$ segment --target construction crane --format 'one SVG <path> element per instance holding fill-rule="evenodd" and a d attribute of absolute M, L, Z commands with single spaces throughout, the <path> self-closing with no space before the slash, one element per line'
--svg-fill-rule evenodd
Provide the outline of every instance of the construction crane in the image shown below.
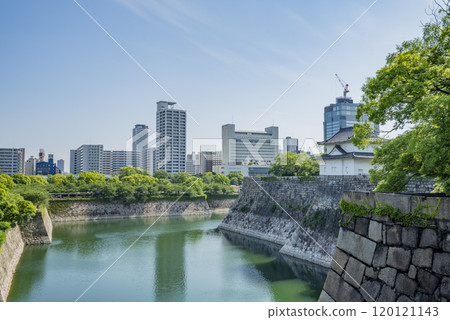
<path fill-rule="evenodd" d="M 342 80 L 338 75 L 339 74 L 335 74 L 335 75 L 342 86 L 344 90 L 343 92 L 344 96 L 345 99 L 346 95 L 349 91 L 348 87 L 349 85 Z"/>

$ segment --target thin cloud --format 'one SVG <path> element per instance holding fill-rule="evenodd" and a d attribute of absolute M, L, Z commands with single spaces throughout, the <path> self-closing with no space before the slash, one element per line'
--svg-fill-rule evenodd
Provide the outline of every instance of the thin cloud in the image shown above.
<path fill-rule="evenodd" d="M 209 18 L 198 10 L 177 0 L 168 0 L 163 2 L 152 0 L 114 0 L 118 3 L 140 17 L 151 21 L 151 17 L 155 15 L 165 22 L 174 26 L 186 32 L 191 32 L 195 24 L 205 24 L 210 23 Z"/>

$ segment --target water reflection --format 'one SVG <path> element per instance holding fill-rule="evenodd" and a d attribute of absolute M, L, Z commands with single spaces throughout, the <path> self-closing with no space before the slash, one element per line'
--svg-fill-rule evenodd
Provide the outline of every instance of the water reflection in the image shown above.
<path fill-rule="evenodd" d="M 156 301 L 171 301 L 176 302 L 185 300 L 186 289 L 185 268 L 184 248 L 185 242 L 185 233 L 181 232 L 174 233 L 167 233 L 161 234 L 156 238 L 155 284 L 154 288 Z"/>
<path fill-rule="evenodd" d="M 254 266 L 264 278 L 272 283 L 272 291 L 275 301 L 286 301 L 286 296 L 295 296 L 302 297 L 302 301 L 308 300 L 309 301 L 316 301 L 324 284 L 328 270 L 325 268 L 306 261 L 301 260 L 286 256 L 279 253 L 281 246 L 262 240 L 250 237 L 224 230 L 220 230 L 228 241 L 232 244 L 241 247 L 247 251 L 257 254 L 256 256 L 245 254 L 244 259 Z M 289 295 L 279 290 L 290 290 Z"/>
<path fill-rule="evenodd" d="M 35 264 L 31 264 L 27 265 L 25 271 L 21 277 L 15 277 L 10 292 L 8 299 L 14 298 L 14 293 L 18 293 L 17 292 L 16 288 L 20 288 L 20 295 L 27 299 L 31 294 L 33 289 L 41 286 L 44 278 L 44 275 L 47 269 L 46 264 L 46 258 L 48 250 L 50 247 L 50 245 L 35 245 L 30 247 L 26 252 L 26 256 L 22 256 L 21 261 L 22 259 L 35 261 Z"/>
<path fill-rule="evenodd" d="M 207 216 L 165 217 L 160 219 L 84 297 L 84 301 L 316 301 L 322 284 L 322 276 L 315 273 L 322 272 L 317 267 L 287 260 L 278 253 L 279 246 L 231 233 L 220 232 L 217 228 L 224 216 Z M 53 245 L 26 247 L 14 278 L 9 301 L 72 301 L 87 287 L 154 222 L 156 218 L 144 218 L 60 223 L 54 225 Z"/>

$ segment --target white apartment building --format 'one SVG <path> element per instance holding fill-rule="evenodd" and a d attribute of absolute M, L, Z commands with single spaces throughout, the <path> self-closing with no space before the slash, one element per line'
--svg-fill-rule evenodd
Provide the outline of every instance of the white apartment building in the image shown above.
<path fill-rule="evenodd" d="M 0 171 L 4 174 L 12 175 L 18 173 L 24 173 L 25 165 L 25 148 L 0 148 Z"/>
<path fill-rule="evenodd" d="M 70 150 L 70 173 L 75 174 L 82 172 L 96 172 L 103 173 L 103 145 L 81 145 L 78 149 L 74 150 Z"/>
<path fill-rule="evenodd" d="M 171 174 L 174 174 L 186 171 L 186 110 L 175 109 L 175 102 L 159 101 L 157 102 L 156 123 L 156 132 L 157 136 L 156 141 L 155 159 L 154 170 L 164 170 Z"/>

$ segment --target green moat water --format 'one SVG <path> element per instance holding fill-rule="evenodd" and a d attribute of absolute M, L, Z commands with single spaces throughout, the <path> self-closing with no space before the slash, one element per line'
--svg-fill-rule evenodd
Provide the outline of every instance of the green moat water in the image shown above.
<path fill-rule="evenodd" d="M 174 217 L 161 218 L 79 301 L 316 301 L 326 277 L 326 270 L 311 264 L 283 257 L 277 254 L 277 249 L 267 244 L 231 233 L 222 233 L 216 229 L 225 215 Z M 52 245 L 26 246 L 14 278 L 8 301 L 74 301 L 105 271 L 156 218 L 127 219 L 60 223 L 54 225 Z"/>

